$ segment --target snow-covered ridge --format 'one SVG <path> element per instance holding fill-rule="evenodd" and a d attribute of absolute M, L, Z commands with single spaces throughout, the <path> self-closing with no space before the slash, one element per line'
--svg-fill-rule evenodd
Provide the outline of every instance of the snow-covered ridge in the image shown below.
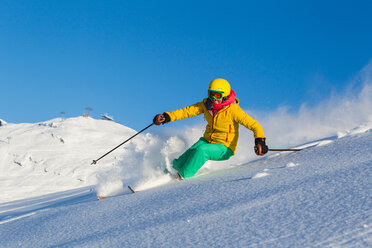
<path fill-rule="evenodd" d="M 110 148 L 117 145 L 123 138 L 131 136 L 135 131 L 129 128 L 111 121 L 98 120 L 84 117 L 75 117 L 77 118 L 63 119 L 59 118 L 44 122 L 32 124 L 25 123 L 21 124 L 8 124 L 0 128 L 0 189 L 0 202 L 29 197 L 96 184 L 98 174 L 118 164 L 123 154 L 123 149 L 118 151 L 100 162 L 99 166 L 90 166 L 92 160 Z"/>

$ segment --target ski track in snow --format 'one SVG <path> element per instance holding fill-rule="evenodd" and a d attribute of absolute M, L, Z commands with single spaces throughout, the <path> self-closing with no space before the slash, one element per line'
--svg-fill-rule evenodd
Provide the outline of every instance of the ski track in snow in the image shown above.
<path fill-rule="evenodd" d="M 79 189 L 62 192 L 52 194 L 33 198 L 0 204 L 0 224 L 9 222 L 25 217 L 32 215 L 39 211 L 59 206 L 75 204 L 89 200 L 96 199 L 96 194 L 92 189 L 88 188 Z"/>

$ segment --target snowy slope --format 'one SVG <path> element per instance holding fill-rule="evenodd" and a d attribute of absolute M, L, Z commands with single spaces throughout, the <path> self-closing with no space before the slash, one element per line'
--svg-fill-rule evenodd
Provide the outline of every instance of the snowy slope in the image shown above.
<path fill-rule="evenodd" d="M 136 131 L 114 122 L 82 117 L 77 118 L 63 119 L 59 118 L 44 122 L 32 124 L 27 123 L 21 124 L 8 124 L 0 127 L 0 189 L 0 202 L 4 202 L 19 199 L 96 184 L 99 174 L 118 165 L 125 152 L 121 150 L 104 160 L 97 166 L 90 166 L 93 159 L 120 143 L 123 138 L 133 135 Z"/>
<path fill-rule="evenodd" d="M 95 192 L 88 187 L 41 196 L 34 198 L 0 204 L 0 238 L 2 247 L 255 247 L 372 247 L 372 200 L 371 196 L 372 148 L 372 125 L 366 125 L 347 131 L 339 132 L 336 136 L 325 138 L 305 144 L 303 151 L 296 153 L 275 153 L 250 163 L 200 175 L 195 178 L 154 188 L 135 194 L 124 192 L 116 196 L 98 201 L 95 197 Z M 139 152 L 133 158 L 138 158 L 141 151 L 141 143 L 146 137 L 139 138 L 138 144 L 128 148 L 132 152 Z M 82 163 L 88 163 L 91 157 L 87 156 Z M 60 132 L 54 136 L 65 138 Z M 147 137 L 148 144 L 155 139 Z M 28 161 L 26 157 L 18 161 L 23 162 Z"/>

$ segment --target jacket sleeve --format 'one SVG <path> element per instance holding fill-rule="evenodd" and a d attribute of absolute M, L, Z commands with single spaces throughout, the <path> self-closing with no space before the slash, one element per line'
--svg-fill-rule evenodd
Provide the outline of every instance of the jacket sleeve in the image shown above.
<path fill-rule="evenodd" d="M 184 108 L 169 112 L 165 112 L 170 116 L 170 120 L 171 122 L 179 120 L 196 116 L 201 114 L 204 113 L 204 106 L 203 108 L 204 103 L 203 102 L 199 102 L 195 104 L 190 106 L 184 107 Z"/>
<path fill-rule="evenodd" d="M 244 126 L 248 129 L 254 132 L 254 138 L 266 138 L 262 127 L 257 121 L 242 110 L 240 106 L 237 106 L 236 110 L 234 113 L 234 120 L 238 122 L 240 124 Z"/>

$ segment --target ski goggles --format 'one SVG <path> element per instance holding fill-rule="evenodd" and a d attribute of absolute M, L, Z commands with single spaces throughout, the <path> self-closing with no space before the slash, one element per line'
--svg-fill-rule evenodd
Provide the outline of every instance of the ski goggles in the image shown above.
<path fill-rule="evenodd" d="M 209 89 L 208 93 L 208 97 L 212 100 L 213 99 L 217 100 L 221 100 L 223 97 L 223 92 L 221 91 L 210 91 Z"/>

